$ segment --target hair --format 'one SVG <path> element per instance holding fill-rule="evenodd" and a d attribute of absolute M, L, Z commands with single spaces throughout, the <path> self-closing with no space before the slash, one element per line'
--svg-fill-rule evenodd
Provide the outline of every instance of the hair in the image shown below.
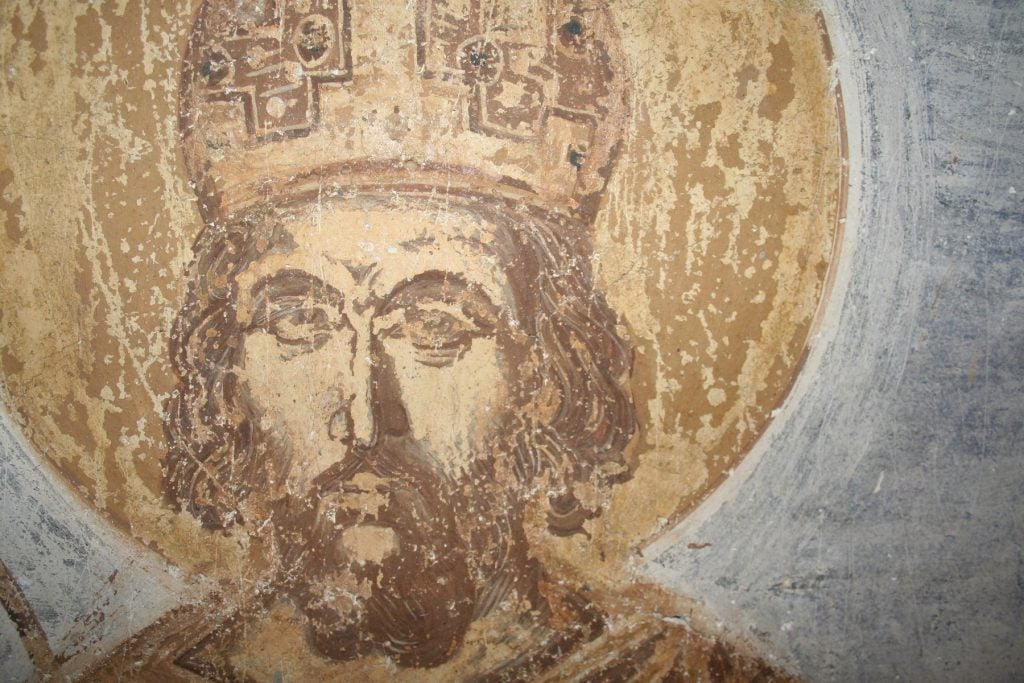
<path fill-rule="evenodd" d="M 535 369 L 531 387 L 552 397 L 542 419 L 532 414 L 517 417 L 509 437 L 514 471 L 520 482 L 529 482 L 546 472 L 550 474 L 548 525 L 552 534 L 567 535 L 583 531 L 583 522 L 600 514 L 600 506 L 586 506 L 576 494 L 576 487 L 584 482 L 606 487 L 630 477 L 623 452 L 636 429 L 634 409 L 628 387 L 632 354 L 617 332 L 617 318 L 593 283 L 589 239 L 580 222 L 498 204 L 463 205 L 506 233 L 498 241 L 518 309 L 518 324 L 534 345 Z M 267 252 L 291 239 L 282 226 L 281 209 L 264 205 L 229 223 L 208 222 L 193 247 L 194 259 L 189 268 L 186 299 L 173 324 L 170 342 L 171 363 L 179 381 L 166 404 L 165 423 L 168 446 L 164 484 L 166 495 L 177 510 L 187 510 L 209 528 L 225 528 L 242 521 L 238 505 L 260 484 L 262 451 L 255 421 L 244 401 L 236 400 L 237 386 L 234 371 L 240 360 L 246 331 L 237 318 L 238 276 Z"/>

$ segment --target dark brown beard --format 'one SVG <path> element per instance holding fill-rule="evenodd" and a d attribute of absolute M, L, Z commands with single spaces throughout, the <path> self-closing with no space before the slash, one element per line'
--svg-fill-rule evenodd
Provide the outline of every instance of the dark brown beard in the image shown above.
<path fill-rule="evenodd" d="M 354 455 L 341 471 L 323 473 L 309 498 L 283 500 L 275 512 L 275 526 L 283 552 L 282 582 L 307 618 L 309 639 L 315 650 L 328 657 L 344 660 L 371 655 L 388 655 L 402 666 L 429 667 L 444 663 L 455 653 L 473 619 L 480 615 L 480 594 L 489 592 L 485 585 L 498 569 L 508 570 L 510 537 L 522 534 L 509 517 L 510 501 L 480 500 L 472 476 L 459 483 L 438 473 L 408 439 L 388 440 L 371 452 Z M 344 533 L 356 529 L 394 538 L 393 552 L 373 561 L 357 557 L 341 542 Z M 372 491 L 361 491 L 352 479 L 361 472 L 381 477 Z M 353 509 L 352 501 L 375 497 L 379 505 Z M 494 604 L 490 594 L 483 601 Z"/>

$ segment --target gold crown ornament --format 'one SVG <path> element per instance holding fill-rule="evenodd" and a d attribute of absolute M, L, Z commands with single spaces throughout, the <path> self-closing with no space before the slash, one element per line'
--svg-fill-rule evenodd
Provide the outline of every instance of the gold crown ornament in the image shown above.
<path fill-rule="evenodd" d="M 200 9 L 186 52 L 179 108 L 185 161 L 205 219 L 225 218 L 255 205 L 310 193 L 353 193 L 451 194 L 502 198 L 590 223 L 613 166 L 628 117 L 627 83 L 618 35 L 605 5 L 589 0 L 206 0 Z"/>

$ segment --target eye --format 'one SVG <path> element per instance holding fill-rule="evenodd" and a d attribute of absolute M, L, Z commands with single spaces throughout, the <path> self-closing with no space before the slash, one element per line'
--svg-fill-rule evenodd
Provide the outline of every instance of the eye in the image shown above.
<path fill-rule="evenodd" d="M 375 334 L 381 339 L 400 340 L 412 347 L 416 361 L 424 365 L 439 367 L 451 365 L 468 351 L 476 339 L 494 337 L 499 327 L 500 311 L 482 287 L 468 281 L 460 274 L 429 270 L 398 284 L 386 300 L 374 323 Z"/>
<path fill-rule="evenodd" d="M 280 342 L 287 344 L 300 344 L 314 341 L 319 337 L 329 334 L 329 327 L 326 316 L 320 308 L 303 308 L 284 312 L 271 318 L 268 331 L 275 335 Z"/>
<path fill-rule="evenodd" d="M 406 338 L 418 349 L 451 349 L 468 345 L 472 340 L 474 333 L 482 332 L 471 321 L 443 310 L 430 310 L 414 309 L 407 317 L 407 323 L 404 329 Z"/>
<path fill-rule="evenodd" d="M 344 318 L 324 305 L 312 304 L 308 302 L 297 303 L 277 302 L 270 312 L 264 329 L 275 337 L 278 343 L 288 355 L 292 356 L 322 348 L 338 328 L 343 325 Z"/>
<path fill-rule="evenodd" d="M 302 270 L 285 268 L 258 282 L 252 289 L 252 315 L 248 330 L 273 335 L 282 353 L 282 358 L 287 359 L 322 348 L 336 331 L 348 327 L 348 322 L 342 311 L 344 298 L 341 292 Z"/>
<path fill-rule="evenodd" d="M 386 338 L 406 340 L 415 350 L 417 360 L 424 365 L 439 367 L 450 365 L 464 355 L 471 347 L 474 339 L 493 336 L 494 326 L 483 320 L 468 314 L 452 303 L 430 302 L 401 308 L 399 316 L 389 316 L 392 322 L 385 334 Z"/>

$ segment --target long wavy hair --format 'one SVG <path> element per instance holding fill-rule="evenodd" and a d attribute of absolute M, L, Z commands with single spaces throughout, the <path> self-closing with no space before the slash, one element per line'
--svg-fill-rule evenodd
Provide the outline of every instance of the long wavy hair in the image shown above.
<path fill-rule="evenodd" d="M 526 384 L 551 397 L 543 419 L 520 415 L 508 440 L 515 473 L 520 482 L 529 483 L 546 471 L 550 476 L 548 525 L 551 532 L 563 536 L 583 531 L 583 522 L 601 513 L 600 507 L 587 507 L 575 490 L 584 481 L 604 488 L 630 477 L 623 453 L 635 430 L 635 413 L 628 387 L 632 352 L 616 331 L 618 319 L 594 285 L 590 263 L 591 245 L 584 226 L 575 221 L 498 203 L 466 200 L 461 207 L 498 227 L 498 252 L 517 300 L 518 323 L 535 348 L 536 369 Z M 240 503 L 262 484 L 261 458 L 269 457 L 245 401 L 239 400 L 235 370 L 240 360 L 246 331 L 236 316 L 239 274 L 270 250 L 292 238 L 282 227 L 282 209 L 266 204 L 231 222 L 206 224 L 194 245 L 185 302 L 174 322 L 170 342 L 171 362 L 179 380 L 166 405 L 165 426 L 168 444 L 164 485 L 167 498 L 179 510 L 187 510 L 209 528 L 225 528 L 241 522 Z"/>

